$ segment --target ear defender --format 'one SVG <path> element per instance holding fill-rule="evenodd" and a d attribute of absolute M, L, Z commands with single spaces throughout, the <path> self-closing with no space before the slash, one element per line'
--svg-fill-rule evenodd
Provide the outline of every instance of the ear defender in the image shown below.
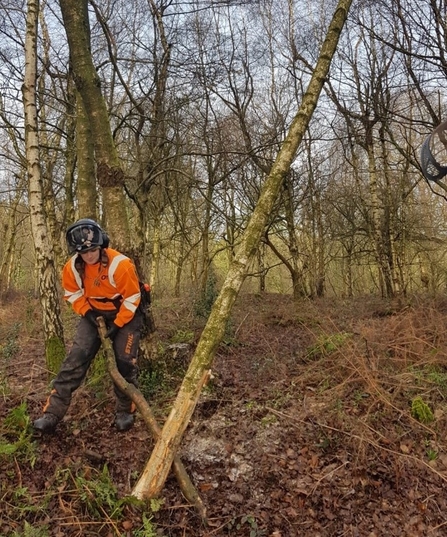
<path fill-rule="evenodd" d="M 110 240 L 108 235 L 102 230 L 101 229 L 102 233 L 102 238 L 103 242 L 102 244 L 102 248 L 108 248 L 109 246 Z"/>

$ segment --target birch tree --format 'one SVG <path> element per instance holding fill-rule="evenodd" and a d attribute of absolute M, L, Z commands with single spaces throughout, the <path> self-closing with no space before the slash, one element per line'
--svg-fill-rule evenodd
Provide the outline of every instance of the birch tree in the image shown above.
<path fill-rule="evenodd" d="M 37 47 L 39 0 L 28 0 L 27 5 L 26 37 L 25 42 L 25 73 L 23 87 L 23 101 L 25 121 L 25 141 L 31 226 L 34 242 L 36 257 L 36 268 L 40 301 L 43 315 L 43 323 L 45 334 L 45 345 L 47 366 L 51 372 L 55 372 L 59 367 L 64 355 L 63 329 L 60 319 L 60 303 L 57 290 L 55 266 L 52 247 L 45 219 L 44 203 L 40 163 L 36 96 L 37 74 Z"/>

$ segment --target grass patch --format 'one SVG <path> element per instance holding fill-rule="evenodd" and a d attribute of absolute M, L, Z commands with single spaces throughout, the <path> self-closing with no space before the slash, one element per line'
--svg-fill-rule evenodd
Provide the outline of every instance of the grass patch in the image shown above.
<path fill-rule="evenodd" d="M 16 356 L 20 350 L 20 347 L 18 341 L 20 332 L 22 328 L 22 323 L 16 321 L 10 328 L 6 335 L 1 340 L 5 342 L 0 345 L 0 354 L 2 358 L 6 360 L 10 360 Z"/>
<path fill-rule="evenodd" d="M 423 401 L 422 397 L 418 396 L 412 400 L 411 407 L 411 412 L 412 416 L 420 422 L 426 424 L 428 424 L 434 421 L 434 415 L 431 409 L 428 404 Z"/>

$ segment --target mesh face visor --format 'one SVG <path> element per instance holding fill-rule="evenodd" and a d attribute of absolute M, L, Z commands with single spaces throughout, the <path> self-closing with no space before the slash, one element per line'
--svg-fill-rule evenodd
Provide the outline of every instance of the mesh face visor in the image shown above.
<path fill-rule="evenodd" d="M 437 127 L 432 133 L 424 142 L 421 149 L 421 166 L 423 173 L 427 180 L 434 181 L 438 181 L 447 175 L 447 121 Z"/>
<path fill-rule="evenodd" d="M 103 245 L 103 235 L 101 229 L 94 225 L 82 224 L 75 227 L 67 232 L 67 241 L 72 252 L 85 252 Z"/>

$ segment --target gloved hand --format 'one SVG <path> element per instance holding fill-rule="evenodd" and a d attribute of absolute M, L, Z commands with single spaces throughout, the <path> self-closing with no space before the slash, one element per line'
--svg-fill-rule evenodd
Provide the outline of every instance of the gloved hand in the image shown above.
<path fill-rule="evenodd" d="M 87 311 L 84 316 L 93 326 L 98 327 L 97 318 L 98 315 L 92 310 L 91 309 Z"/>
<path fill-rule="evenodd" d="M 107 337 L 113 340 L 117 333 L 120 328 L 114 323 L 112 323 L 105 335 L 105 337 Z"/>

